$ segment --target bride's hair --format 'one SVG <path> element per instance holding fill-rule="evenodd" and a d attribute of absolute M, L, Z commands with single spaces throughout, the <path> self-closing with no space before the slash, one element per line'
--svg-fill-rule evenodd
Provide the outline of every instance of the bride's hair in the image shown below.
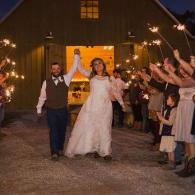
<path fill-rule="evenodd" d="M 110 76 L 107 71 L 106 69 L 106 65 L 104 61 L 102 60 L 104 59 L 99 58 L 95 58 L 91 61 L 90 65 L 92 68 L 91 74 L 90 75 L 90 79 L 91 79 L 98 74 L 97 73 L 95 70 L 94 65 L 95 60 L 96 61 L 101 61 L 103 65 L 103 69 L 102 76 L 106 76 L 110 77 Z"/>

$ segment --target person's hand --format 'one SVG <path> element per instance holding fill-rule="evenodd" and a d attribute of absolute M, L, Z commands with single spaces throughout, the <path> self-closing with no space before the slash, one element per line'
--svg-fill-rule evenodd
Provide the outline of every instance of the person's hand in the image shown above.
<path fill-rule="evenodd" d="M 194 69 L 195 67 L 195 56 L 190 56 L 191 61 L 190 59 L 190 64 Z"/>
<path fill-rule="evenodd" d="M 125 112 L 127 112 L 127 106 L 125 105 L 122 106 L 122 111 Z"/>
<path fill-rule="evenodd" d="M 37 113 L 37 117 L 40 118 L 44 115 L 41 113 Z"/>
<path fill-rule="evenodd" d="M 150 75 L 146 74 L 147 73 L 142 73 L 143 77 L 142 77 L 145 81 L 149 82 L 151 79 Z"/>
<path fill-rule="evenodd" d="M 151 71 L 155 71 L 155 64 L 150 63 L 149 67 Z"/>
<path fill-rule="evenodd" d="M 154 72 L 158 72 L 159 70 L 159 69 L 156 64 L 149 63 L 151 64 L 149 66 L 151 71 Z"/>
<path fill-rule="evenodd" d="M 6 65 L 7 61 L 7 59 L 5 58 L 1 61 L 0 66 L 1 67 L 2 67 Z"/>
<path fill-rule="evenodd" d="M 163 66 L 166 71 L 169 72 L 174 72 L 175 70 L 174 66 L 168 61 L 168 59 L 167 57 L 164 61 L 164 62 Z"/>
<path fill-rule="evenodd" d="M 155 113 L 157 114 L 157 116 L 159 119 L 160 121 L 162 118 L 162 114 L 159 112 Z"/>
<path fill-rule="evenodd" d="M 164 70 L 169 73 L 170 71 L 168 64 L 164 64 Z"/>
<path fill-rule="evenodd" d="M 178 50 L 177 49 L 173 51 L 174 56 L 179 62 L 180 58 L 180 54 Z"/>
<path fill-rule="evenodd" d="M 74 48 L 74 54 L 80 55 L 80 51 L 77 47 L 75 50 Z"/>
<path fill-rule="evenodd" d="M 141 78 L 142 76 L 142 72 L 141 71 L 137 71 L 137 73 Z"/>

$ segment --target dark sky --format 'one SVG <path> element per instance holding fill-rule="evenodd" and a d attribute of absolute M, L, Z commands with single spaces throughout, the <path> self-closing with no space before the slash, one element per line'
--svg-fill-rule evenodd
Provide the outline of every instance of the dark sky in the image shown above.
<path fill-rule="evenodd" d="M 11 8 L 12 10 L 12 6 L 13 7 L 21 0 L 0 0 L 0 20 L 5 14 L 6 16 L 6 13 L 10 11 Z"/>
<path fill-rule="evenodd" d="M 194 11 L 195 11 L 195 0 L 160 0 L 161 3 L 165 6 L 176 12 L 181 13 L 186 12 L 184 11 L 188 9 Z M 0 19 L 14 6 L 21 0 L 0 0 Z"/>
<path fill-rule="evenodd" d="M 161 3 L 165 6 L 178 13 L 183 13 L 187 10 L 190 10 L 195 12 L 195 0 L 160 0 Z"/>

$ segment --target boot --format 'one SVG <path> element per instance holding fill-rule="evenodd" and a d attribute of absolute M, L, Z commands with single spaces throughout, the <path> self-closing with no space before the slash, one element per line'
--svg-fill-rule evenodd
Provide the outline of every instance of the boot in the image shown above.
<path fill-rule="evenodd" d="M 188 156 L 186 156 L 184 162 L 184 168 L 181 170 L 174 173 L 178 175 L 185 173 L 183 172 L 186 172 L 188 164 Z"/>
<path fill-rule="evenodd" d="M 187 167 L 185 171 L 179 174 L 178 175 L 178 176 L 183 177 L 188 177 L 194 175 L 195 175 L 195 157 L 191 158 L 188 162 L 188 163 Z"/>

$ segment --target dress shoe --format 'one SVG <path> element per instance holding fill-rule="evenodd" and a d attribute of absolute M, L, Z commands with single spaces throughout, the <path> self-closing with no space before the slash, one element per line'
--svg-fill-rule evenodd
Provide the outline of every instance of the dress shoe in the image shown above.
<path fill-rule="evenodd" d="M 107 161 L 111 161 L 112 160 L 112 156 L 110 155 L 106 155 L 105 157 L 104 155 L 104 160 Z"/>
<path fill-rule="evenodd" d="M 64 156 L 64 151 L 62 150 L 59 151 L 59 156 Z"/>
<path fill-rule="evenodd" d="M 54 161 L 58 161 L 59 159 L 59 158 L 58 154 L 54 154 L 51 156 L 51 160 Z"/>
<path fill-rule="evenodd" d="M 94 158 L 100 158 L 101 157 L 96 151 L 94 154 Z"/>

